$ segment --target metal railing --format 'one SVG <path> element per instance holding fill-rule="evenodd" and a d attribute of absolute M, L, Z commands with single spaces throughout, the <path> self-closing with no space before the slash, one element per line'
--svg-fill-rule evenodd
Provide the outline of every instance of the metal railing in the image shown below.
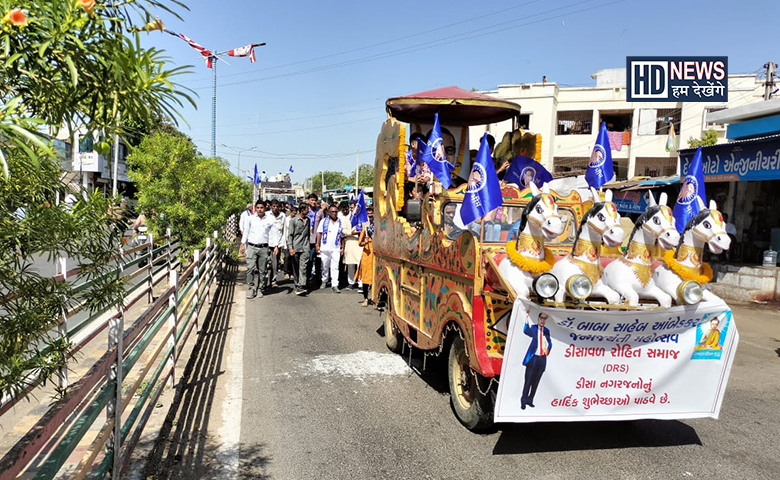
<path fill-rule="evenodd" d="M 120 477 L 164 388 L 175 383 L 175 364 L 193 328 L 197 326 L 200 310 L 211 300 L 211 287 L 224 255 L 216 244 L 217 232 L 207 239 L 204 251 L 195 250 L 192 264 L 179 276 L 177 269 L 181 267 L 175 254 L 182 246 L 171 240 L 170 231 L 157 245 L 150 234 L 147 242 L 117 254 L 113 259 L 120 274 L 145 261 L 145 265 L 122 277 L 127 282 L 138 279 L 128 291 L 123 304 L 90 315 L 80 322 L 68 322 L 84 305 L 78 305 L 64 313 L 57 332 L 70 341 L 73 353 L 77 352 L 108 328 L 108 349 L 74 384 L 69 384 L 68 367 L 63 367 L 58 376 L 59 387 L 66 387 L 64 396 L 54 403 L 32 428 L 0 460 L 0 480 L 13 479 L 35 462 L 30 470 L 36 479 L 53 479 L 105 409 L 105 422 L 71 477 L 75 479 Z M 36 381 L 20 395 L 5 400 L 0 407 L 0 417 L 39 386 Z M 127 310 L 145 297 L 150 305 L 134 320 L 126 318 Z M 66 281 L 78 273 L 78 269 L 67 270 L 66 261 L 61 260 L 55 281 Z M 167 288 L 155 299 L 155 287 L 168 278 Z M 74 286 L 78 289 L 89 288 L 89 283 Z"/>

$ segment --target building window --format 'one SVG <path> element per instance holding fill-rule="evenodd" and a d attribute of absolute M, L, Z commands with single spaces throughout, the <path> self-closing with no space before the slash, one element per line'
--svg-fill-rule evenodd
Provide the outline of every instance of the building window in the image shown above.
<path fill-rule="evenodd" d="M 725 124 L 717 123 L 706 122 L 707 114 L 718 111 L 724 110 L 727 108 L 724 106 L 719 107 L 713 107 L 705 108 L 703 113 L 704 117 L 702 123 L 705 124 L 705 128 L 702 130 L 712 129 L 719 130 L 725 130 Z"/>
<path fill-rule="evenodd" d="M 600 114 L 601 120 L 598 128 L 602 122 L 606 123 L 607 130 L 611 132 L 620 132 L 631 131 L 632 125 L 633 112 L 628 112 L 624 113 L 604 113 Z"/>
<path fill-rule="evenodd" d="M 557 135 L 563 135 L 592 134 L 592 126 L 593 110 L 582 110 L 580 111 L 559 111 L 557 115 Z"/>
<path fill-rule="evenodd" d="M 668 135 L 670 123 L 674 125 L 675 134 L 680 132 L 681 113 L 681 109 L 658 109 L 656 112 L 656 116 L 655 135 Z"/>
<path fill-rule="evenodd" d="M 520 114 L 518 120 L 518 128 L 526 130 L 530 130 L 530 114 Z"/>
<path fill-rule="evenodd" d="M 635 176 L 645 176 L 652 177 L 671 176 L 676 174 L 677 170 L 677 157 L 660 157 L 656 158 L 652 157 L 639 157 L 636 159 L 635 170 Z"/>

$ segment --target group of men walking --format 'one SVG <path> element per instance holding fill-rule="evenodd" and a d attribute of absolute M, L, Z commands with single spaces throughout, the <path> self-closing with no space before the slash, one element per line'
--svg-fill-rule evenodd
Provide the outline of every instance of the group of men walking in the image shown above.
<path fill-rule="evenodd" d="M 293 279 L 296 295 L 304 295 L 316 288 L 326 288 L 329 280 L 333 292 L 340 293 L 339 277 L 345 277 L 348 290 L 362 287 L 364 298 L 363 306 L 369 305 L 368 293 L 373 279 L 373 254 L 372 250 L 373 224 L 373 206 L 367 205 L 368 222 L 360 225 L 356 220 L 358 213 L 355 202 L 337 204 L 320 203 L 316 194 L 309 194 L 308 201 L 297 206 L 284 204 L 274 200 L 269 202 L 259 201 L 253 206 L 249 204 L 240 219 L 241 241 L 240 252 L 246 254 L 247 270 L 248 298 L 262 297 L 264 288 L 277 286 L 279 270 L 283 260 L 286 277 Z"/>

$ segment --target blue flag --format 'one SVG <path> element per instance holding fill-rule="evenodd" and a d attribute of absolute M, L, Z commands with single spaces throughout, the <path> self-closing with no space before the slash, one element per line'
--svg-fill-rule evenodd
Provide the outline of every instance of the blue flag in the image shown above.
<path fill-rule="evenodd" d="M 253 178 L 254 184 L 260 184 L 260 178 L 258 174 L 257 165 L 256 163 L 254 166 L 254 176 Z"/>
<path fill-rule="evenodd" d="M 472 166 L 460 214 L 462 223 L 467 225 L 476 219 L 503 205 L 503 198 L 500 185 L 490 153 L 490 149 L 487 140 L 487 133 L 484 133 L 476 159 Z"/>
<path fill-rule="evenodd" d="M 602 122 L 601 128 L 592 152 L 585 176 L 587 182 L 590 187 L 599 188 L 611 180 L 614 176 L 614 171 L 611 153 L 611 148 L 605 122 Z"/>
<path fill-rule="evenodd" d="M 293 166 L 291 165 L 289 169 L 289 173 L 294 173 Z"/>
<path fill-rule="evenodd" d="M 363 190 L 361 189 L 359 196 L 357 198 L 356 206 L 356 210 L 352 216 L 351 223 L 358 231 L 361 231 L 364 223 L 368 222 L 368 216 L 367 212 L 366 203 Z"/>
<path fill-rule="evenodd" d="M 517 185 L 521 188 L 527 188 L 530 182 L 535 183 L 538 187 L 542 187 L 544 183 L 552 181 L 553 177 L 542 165 L 533 159 L 525 156 L 519 155 L 515 156 L 505 174 L 504 179 L 505 183 L 513 183 Z"/>
<path fill-rule="evenodd" d="M 446 190 L 451 186 L 451 180 L 450 173 L 454 170 L 454 166 L 447 161 L 437 112 L 432 130 L 421 159 L 427 164 L 432 173 L 442 184 Z"/>
<path fill-rule="evenodd" d="M 701 147 L 698 147 L 688 168 L 687 173 L 681 180 L 681 189 L 673 209 L 673 216 L 675 220 L 675 226 L 679 233 L 682 233 L 688 221 L 694 217 L 699 211 L 699 205 L 696 199 L 697 195 L 706 204 L 706 200 L 701 151 Z"/>

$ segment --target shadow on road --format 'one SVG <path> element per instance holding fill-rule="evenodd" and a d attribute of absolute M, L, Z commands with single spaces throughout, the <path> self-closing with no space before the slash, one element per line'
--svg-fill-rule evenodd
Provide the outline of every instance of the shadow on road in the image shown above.
<path fill-rule="evenodd" d="M 232 307 L 234 302 L 236 282 L 240 281 L 237 262 L 228 261 L 219 278 L 212 305 L 198 332 L 198 338 L 186 366 L 166 419 L 147 462 L 142 479 L 177 479 L 214 478 L 225 474 L 226 466 L 215 461 L 215 453 L 225 454 L 236 453 L 220 451 L 221 446 L 215 439 L 217 433 L 208 431 L 212 408 L 221 406 L 213 405 L 218 379 L 224 372 L 223 358 L 225 353 L 227 335 L 230 328 Z M 264 478 L 261 472 L 270 459 L 264 453 L 265 445 L 241 445 L 240 450 L 241 467 L 250 469 L 252 478 Z"/>
<path fill-rule="evenodd" d="M 506 424 L 498 425 L 501 434 L 493 450 L 493 455 L 505 455 L 531 453 L 641 447 L 660 447 L 686 445 L 701 445 L 701 441 L 693 428 L 679 421 L 665 420 L 638 420 L 637 421 L 515 424 Z"/>

